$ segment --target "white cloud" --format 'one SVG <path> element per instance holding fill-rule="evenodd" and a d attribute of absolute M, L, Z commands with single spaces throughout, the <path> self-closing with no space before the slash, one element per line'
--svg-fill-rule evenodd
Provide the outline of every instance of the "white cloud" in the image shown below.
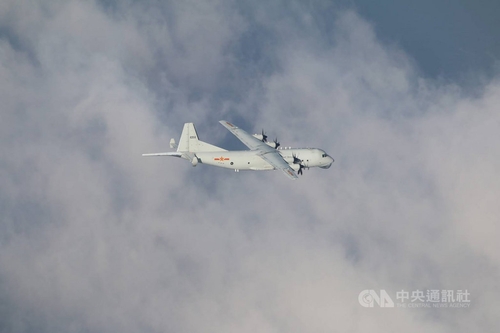
<path fill-rule="evenodd" d="M 420 79 L 411 60 L 401 51 L 380 43 L 369 25 L 352 12 L 338 13 L 334 31 L 318 32 L 311 15 L 300 15 L 301 6 L 283 9 L 293 20 L 262 4 L 250 13 L 229 2 L 123 4 L 86 2 L 55 3 L 32 5 L 18 1 L 2 4 L 0 16 L 4 33 L 0 43 L 1 152 L 0 205 L 3 211 L 0 244 L 0 317 L 6 331 L 165 331 L 362 331 L 403 330 L 444 332 L 452 329 L 494 331 L 499 260 L 496 244 L 499 186 L 494 173 L 498 168 L 498 82 L 491 82 L 478 98 L 465 97 L 459 88 Z M 283 144 L 321 146 L 337 159 L 330 170 L 308 170 L 298 182 L 291 182 L 278 173 L 234 173 L 202 166 L 195 168 L 177 159 L 142 159 L 139 153 L 164 150 L 170 137 L 178 135 L 183 121 L 195 120 L 201 136 L 221 138 L 225 130 L 215 122 L 222 117 L 241 119 L 258 130 L 264 125 L 272 137 L 275 130 Z M 364 309 L 356 298 L 363 289 L 435 289 L 469 289 L 473 303 L 471 309 Z M 261 27 L 280 42 L 275 45 L 251 45 L 262 48 L 262 57 L 280 61 L 274 71 L 245 71 L 251 60 L 232 53 L 245 34 Z"/>

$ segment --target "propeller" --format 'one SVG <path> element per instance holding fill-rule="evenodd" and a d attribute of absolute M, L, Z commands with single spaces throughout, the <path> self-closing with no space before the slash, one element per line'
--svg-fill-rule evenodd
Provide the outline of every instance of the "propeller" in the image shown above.
<path fill-rule="evenodd" d="M 292 154 L 293 159 L 293 163 L 296 164 L 301 164 L 302 162 L 302 160 L 298 158 L 296 154 Z"/>
<path fill-rule="evenodd" d="M 300 175 L 303 175 L 303 171 L 302 171 L 305 167 L 306 166 L 302 164 L 303 160 L 299 159 L 296 154 L 292 154 L 293 159 L 293 163 L 299 165 L 299 169 L 297 173 Z"/>
<path fill-rule="evenodd" d="M 280 145 L 280 143 L 278 141 L 277 136 L 274 141 L 275 145 L 276 150 Z"/>
<path fill-rule="evenodd" d="M 267 142 L 267 136 L 264 131 L 264 130 L 263 128 L 261 134 L 262 132 L 262 140 L 263 142 Z"/>

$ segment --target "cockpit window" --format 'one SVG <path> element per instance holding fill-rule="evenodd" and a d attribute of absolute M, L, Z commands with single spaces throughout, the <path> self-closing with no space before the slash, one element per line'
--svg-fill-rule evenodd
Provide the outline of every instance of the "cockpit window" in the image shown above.
<path fill-rule="evenodd" d="M 327 154 L 325 153 L 321 155 L 323 156 L 321 157 L 327 157 Z"/>

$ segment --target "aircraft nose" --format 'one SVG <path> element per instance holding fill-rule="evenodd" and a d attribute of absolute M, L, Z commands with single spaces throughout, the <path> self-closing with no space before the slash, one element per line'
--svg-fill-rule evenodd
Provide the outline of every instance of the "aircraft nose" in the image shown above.
<path fill-rule="evenodd" d="M 326 169 L 330 168 L 332 164 L 334 161 L 334 159 L 332 157 L 328 156 L 329 163 L 328 163 L 321 167 L 325 169 Z"/>
<path fill-rule="evenodd" d="M 330 168 L 334 161 L 334 159 L 333 158 L 329 156 L 330 163 L 327 165 L 327 168 Z"/>

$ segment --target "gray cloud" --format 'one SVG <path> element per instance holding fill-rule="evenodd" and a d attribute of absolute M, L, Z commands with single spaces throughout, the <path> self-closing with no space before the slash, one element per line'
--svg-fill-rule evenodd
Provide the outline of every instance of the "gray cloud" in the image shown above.
<path fill-rule="evenodd" d="M 323 13 L 296 3 L 286 7 L 264 4 L 245 6 L 222 1 L 170 3 L 58 2 L 33 4 L 14 0 L 1 5 L 0 74 L 2 109 L 0 126 L 0 208 L 0 330 L 12 332 L 41 331 L 152 332 L 237 331 L 338 331 L 391 330 L 447 332 L 477 330 L 494 332 L 500 261 L 496 244 L 498 208 L 494 201 L 500 194 L 500 184 L 494 175 L 499 166 L 498 141 L 499 117 L 495 109 L 500 95 L 498 81 L 487 83 L 479 97 L 472 98 L 457 87 L 422 79 L 409 56 L 378 41 L 371 26 L 353 12 L 335 12 L 332 25 L 322 26 Z M 216 121 L 222 118 L 241 122 L 249 131 L 265 127 L 271 136 L 277 134 L 284 145 L 322 147 L 337 159 L 330 170 L 310 170 L 296 183 L 276 173 L 233 173 L 204 166 L 195 168 L 177 159 L 141 159 L 141 152 L 166 150 L 170 137 L 177 137 L 184 121 L 194 121 L 204 139 L 220 144 L 230 139 Z M 363 289 L 385 289 L 394 293 L 402 289 L 469 289 L 472 301 L 470 309 L 364 309 L 356 298 Z"/>

